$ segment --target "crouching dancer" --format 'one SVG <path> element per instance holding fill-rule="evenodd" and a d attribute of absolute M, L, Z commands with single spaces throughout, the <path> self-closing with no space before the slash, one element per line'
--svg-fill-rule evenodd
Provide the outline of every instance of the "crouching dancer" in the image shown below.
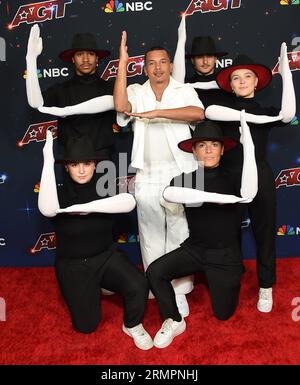
<path fill-rule="evenodd" d="M 64 159 L 66 174 L 63 186 L 57 189 L 54 170 L 53 141 L 52 133 L 48 130 L 46 143 L 43 150 L 44 162 L 39 192 L 38 205 L 40 212 L 47 217 L 54 217 L 54 222 L 57 244 L 57 254 L 55 264 L 56 277 L 63 297 L 70 312 L 73 327 L 77 332 L 88 333 L 95 331 L 101 319 L 101 304 L 100 300 L 101 286 L 119 294 L 123 297 L 124 305 L 124 323 L 122 328 L 125 333 L 133 338 L 135 345 L 139 348 L 145 350 L 150 349 L 153 345 L 152 339 L 143 327 L 142 322 L 145 306 L 149 291 L 147 281 L 144 275 L 121 251 L 116 249 L 112 236 L 113 214 L 130 212 L 135 206 L 135 201 L 132 195 L 125 193 L 109 197 L 99 197 L 96 190 L 95 161 L 97 156 L 91 140 L 87 137 L 77 138 L 67 143 Z"/>
<path fill-rule="evenodd" d="M 164 191 L 163 196 L 167 201 L 184 204 L 190 235 L 178 248 L 153 262 L 148 268 L 146 273 L 150 283 L 150 287 L 156 297 L 159 307 L 161 316 L 164 322 L 154 338 L 154 346 L 161 348 L 168 346 L 172 341 L 174 337 L 185 331 L 186 324 L 176 305 L 174 290 L 170 282 L 174 279 L 200 271 L 204 272 L 207 278 L 211 296 L 213 313 L 219 320 L 226 320 L 232 316 L 238 303 L 241 276 L 244 270 L 241 257 L 240 242 L 241 223 L 238 204 L 249 202 L 255 197 L 257 190 L 257 172 L 253 144 L 249 129 L 242 111 L 241 116 L 241 141 L 244 151 L 244 160 L 242 176 L 229 173 L 221 167 L 221 155 L 232 148 L 237 143 L 232 140 L 224 137 L 220 128 L 217 124 L 211 121 L 204 121 L 197 125 L 192 138 L 178 143 L 180 150 L 193 153 L 197 160 L 202 162 L 203 166 L 189 175 L 183 173 L 180 180 L 191 180 L 192 184 L 187 187 L 178 187 L 178 177 L 174 178 Z M 204 189 L 198 189 L 197 178 L 200 172 L 204 172 Z"/>

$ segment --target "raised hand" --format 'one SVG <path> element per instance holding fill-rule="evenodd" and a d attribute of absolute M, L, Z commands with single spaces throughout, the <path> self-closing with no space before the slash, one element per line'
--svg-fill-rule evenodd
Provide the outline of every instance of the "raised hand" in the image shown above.
<path fill-rule="evenodd" d="M 43 47 L 42 39 L 40 36 L 40 29 L 39 27 L 36 23 L 31 29 L 28 41 L 27 50 L 27 56 L 34 57 L 32 58 L 36 58 L 41 54 Z"/>
<path fill-rule="evenodd" d="M 127 35 L 126 31 L 123 31 L 122 34 L 120 48 L 119 52 L 120 56 L 119 58 L 120 62 L 128 62 L 129 55 L 128 54 L 128 48 L 126 44 L 127 44 Z"/>
<path fill-rule="evenodd" d="M 285 42 L 284 41 L 281 45 L 279 61 L 279 66 L 278 71 L 282 77 L 289 69 L 289 62 L 287 52 L 287 46 Z"/>
<path fill-rule="evenodd" d="M 51 130 L 47 130 L 46 135 L 46 140 L 43 150 L 44 161 L 50 159 L 54 161 L 53 150 L 53 135 Z"/>

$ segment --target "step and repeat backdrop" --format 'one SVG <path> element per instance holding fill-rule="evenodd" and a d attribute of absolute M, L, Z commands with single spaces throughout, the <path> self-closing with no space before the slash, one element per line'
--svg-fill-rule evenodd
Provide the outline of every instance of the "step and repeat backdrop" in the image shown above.
<path fill-rule="evenodd" d="M 212 35 L 221 49 L 230 53 L 217 62 L 218 68 L 229 66 L 236 54 L 245 53 L 258 62 L 268 65 L 273 71 L 273 80 L 270 86 L 259 95 L 265 105 L 281 106 L 281 78 L 277 71 L 280 43 L 286 41 L 298 102 L 300 94 L 300 0 L 274 0 L 148 0 L 90 0 L 18 1 L 2 0 L 0 4 L 0 68 L 1 88 L 0 191 L 1 218 L 0 223 L 0 266 L 47 266 L 53 264 L 55 255 L 55 235 L 51 221 L 41 215 L 37 208 L 37 202 L 42 164 L 42 153 L 47 127 L 57 131 L 56 118 L 41 114 L 28 106 L 25 87 L 26 71 L 25 56 L 30 29 L 35 23 L 39 25 L 43 42 L 43 52 L 38 58 L 38 74 L 40 85 L 43 90 L 58 82 L 62 82 L 73 76 L 73 68 L 60 61 L 58 53 L 71 47 L 72 36 L 78 32 L 93 32 L 96 36 L 99 47 L 111 51 L 111 55 L 100 63 L 98 70 L 103 79 L 113 81 L 116 76 L 120 38 L 123 30 L 127 30 L 129 52 L 128 83 L 143 83 L 146 79 L 143 73 L 143 55 L 148 48 L 158 45 L 165 46 L 174 56 L 177 40 L 177 31 L 183 11 L 187 16 L 187 38 L 186 51 L 190 52 L 193 37 L 200 35 Z M 271 133 L 268 148 L 268 158 L 273 169 L 278 201 L 277 232 L 277 257 L 300 256 L 300 125 L 296 115 L 290 124 L 282 128 L 274 128 Z M 136 212 L 119 217 L 117 223 L 116 238 L 120 246 L 125 249 L 132 260 L 139 264 L 140 256 Z M 132 141 L 131 127 L 121 128 L 114 124 L 112 128 L 116 139 L 116 149 L 129 158 Z M 255 258 L 255 250 L 249 220 L 246 216 L 243 225 L 243 258 Z M 187 60 L 187 75 L 191 75 L 194 69 Z M 119 183 L 129 183 L 131 177 L 128 173 Z"/>

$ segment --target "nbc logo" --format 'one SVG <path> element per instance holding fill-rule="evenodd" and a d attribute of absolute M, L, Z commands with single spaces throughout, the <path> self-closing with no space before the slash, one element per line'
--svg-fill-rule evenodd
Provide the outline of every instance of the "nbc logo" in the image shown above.
<path fill-rule="evenodd" d="M 280 0 L 280 5 L 298 5 L 300 4 L 300 0 Z"/>
<path fill-rule="evenodd" d="M 153 9 L 152 5 L 152 1 L 148 1 L 144 2 L 140 1 L 136 2 L 122 2 L 118 0 L 110 0 L 110 1 L 106 3 L 104 10 L 105 13 L 111 13 L 115 12 L 120 13 L 127 11 L 126 12 L 151 11 Z"/>
<path fill-rule="evenodd" d="M 66 67 L 62 68 L 52 68 L 46 69 L 40 70 L 42 69 L 37 69 L 37 76 L 39 79 L 42 78 L 51 78 L 64 77 L 68 77 L 69 75 L 68 68 Z M 27 70 L 25 70 L 23 76 L 24 79 L 28 78 L 27 77 Z"/>
<path fill-rule="evenodd" d="M 300 233 L 300 227 L 293 228 L 295 227 L 288 225 L 283 225 L 279 227 L 277 234 L 279 236 L 290 236 L 299 235 Z"/>

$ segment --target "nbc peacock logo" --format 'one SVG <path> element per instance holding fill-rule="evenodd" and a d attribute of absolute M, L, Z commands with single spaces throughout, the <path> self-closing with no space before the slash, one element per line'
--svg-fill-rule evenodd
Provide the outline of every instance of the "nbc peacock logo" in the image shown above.
<path fill-rule="evenodd" d="M 294 227 L 293 227 L 289 225 L 281 225 L 283 226 L 279 227 L 277 234 L 279 236 L 286 236 L 284 235 L 291 236 L 296 235 L 296 233 Z"/>
<path fill-rule="evenodd" d="M 125 10 L 123 3 L 117 0 L 110 0 L 106 5 L 104 11 L 107 13 L 120 12 L 124 12 Z"/>
<path fill-rule="evenodd" d="M 280 5 L 286 6 L 287 5 L 300 5 L 300 0 L 280 0 Z"/>

